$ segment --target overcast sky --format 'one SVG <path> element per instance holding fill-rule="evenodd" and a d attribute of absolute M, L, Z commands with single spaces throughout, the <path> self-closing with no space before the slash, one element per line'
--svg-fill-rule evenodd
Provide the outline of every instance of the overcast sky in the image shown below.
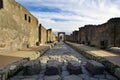
<path fill-rule="evenodd" d="M 87 24 L 101 24 L 106 22 L 111 18 L 115 17 L 119 17 L 120 15 L 120 0 L 15 0 L 22 5 L 31 12 L 34 16 L 38 18 L 39 22 L 40 23 L 47 28 L 52 28 L 53 30 L 58 32 L 59 31 L 72 32 L 74 30 L 78 30 L 78 28 L 83 26 Z"/>

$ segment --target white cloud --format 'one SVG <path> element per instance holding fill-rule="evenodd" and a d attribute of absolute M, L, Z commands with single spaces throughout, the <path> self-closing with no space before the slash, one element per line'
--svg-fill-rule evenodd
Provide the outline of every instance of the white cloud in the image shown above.
<path fill-rule="evenodd" d="M 54 31 L 60 31 L 71 32 L 76 29 L 87 24 L 101 24 L 105 22 L 109 19 L 113 17 L 119 17 L 120 15 L 120 7 L 119 5 L 120 1 L 118 0 L 68 0 L 70 1 L 66 0 L 15 0 L 18 2 L 22 4 L 27 8 L 29 8 L 30 12 L 35 16 L 38 18 L 39 22 L 43 24 L 46 28 L 53 28 Z M 30 7 L 34 7 L 41 8 L 41 7 L 56 8 L 60 10 L 60 12 L 42 12 L 38 10 L 38 11 L 31 9 L 30 8 Z M 53 19 L 60 19 L 64 21 L 56 21 Z M 64 20 L 65 18 L 65 22 Z"/>

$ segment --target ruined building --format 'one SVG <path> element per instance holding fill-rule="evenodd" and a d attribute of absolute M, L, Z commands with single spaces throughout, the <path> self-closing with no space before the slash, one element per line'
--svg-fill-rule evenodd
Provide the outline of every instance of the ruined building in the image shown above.
<path fill-rule="evenodd" d="M 80 27 L 79 30 L 79 32 L 75 34 L 74 35 L 74 30 L 72 35 L 69 35 L 69 37 L 73 38 L 71 41 L 80 43 L 89 45 L 98 47 L 102 48 L 106 48 L 115 46 L 116 47 L 120 47 L 120 18 L 113 18 L 109 20 L 105 23 L 100 25 L 85 25 L 84 27 Z M 75 37 L 78 36 L 78 38 L 74 39 L 74 37 Z M 69 40 L 71 38 L 68 38 L 68 42 Z M 78 40 L 78 41 L 75 40 L 79 39 Z"/>
<path fill-rule="evenodd" d="M 51 33 L 49 37 L 50 38 L 47 38 L 47 34 L 46 29 L 42 26 L 38 26 L 39 22 L 38 24 L 38 19 L 35 17 L 27 10 L 22 6 L 19 4 L 14 0 L 0 0 L 0 35 L 1 33 L 0 38 L 0 52 L 4 52 L 8 51 L 21 49 L 23 48 L 32 47 L 36 46 L 37 43 L 39 46 L 39 42 L 40 44 L 44 44 L 48 41 L 51 41 L 52 37 L 52 32 L 49 33 Z"/>
<path fill-rule="evenodd" d="M 35 46 L 37 41 L 38 41 L 38 27 L 37 29 L 38 25 L 38 20 L 30 13 L 23 7 L 19 4 L 13 0 L 1 0 L 0 7 L 1 7 L 0 12 L 0 34 L 3 34 L 0 37 L 0 49 L 3 50 L 7 50 L 20 49 L 26 47 Z"/>

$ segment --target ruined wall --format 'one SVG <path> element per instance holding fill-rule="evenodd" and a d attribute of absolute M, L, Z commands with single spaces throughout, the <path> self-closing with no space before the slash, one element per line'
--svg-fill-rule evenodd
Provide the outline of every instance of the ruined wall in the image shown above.
<path fill-rule="evenodd" d="M 83 27 L 79 28 L 79 41 L 80 43 L 84 43 L 89 45 L 93 45 L 97 47 L 104 48 L 114 46 L 120 46 L 120 20 L 119 18 L 115 19 L 117 18 L 112 18 L 114 19 L 111 19 L 107 22 L 103 24 L 99 25 L 86 25 Z"/>
<path fill-rule="evenodd" d="M 78 35 L 79 37 L 79 31 L 73 31 L 73 40 L 74 42 L 78 42 L 79 38 Z"/>
<path fill-rule="evenodd" d="M 47 32 L 47 43 L 51 43 L 52 41 L 52 29 L 48 29 Z"/>
<path fill-rule="evenodd" d="M 47 42 L 47 31 L 45 27 L 43 27 L 40 23 L 39 28 L 39 40 L 40 44 L 46 44 Z"/>
<path fill-rule="evenodd" d="M 86 30 L 85 32 L 85 27 L 81 27 L 79 31 L 80 31 L 80 37 L 81 41 L 80 42 L 84 44 L 85 44 L 86 38 L 86 32 L 85 34 Z"/>
<path fill-rule="evenodd" d="M 111 33 L 113 41 L 114 43 L 113 42 L 114 46 L 120 47 L 120 18 L 113 18 L 111 19 L 107 22 L 111 25 L 112 25 L 111 31 L 112 29 L 112 35 Z"/>
<path fill-rule="evenodd" d="M 3 9 L 0 9 L 0 34 L 3 34 L 0 37 L 0 51 L 2 52 L 14 50 L 20 49 L 28 47 L 35 46 L 37 41 L 38 41 L 38 23 L 37 19 L 33 16 L 24 8 L 19 4 L 17 3 L 13 0 L 3 0 Z"/>
<path fill-rule="evenodd" d="M 71 35 L 66 35 L 66 41 L 74 42 L 73 41 L 73 34 L 69 34 Z"/>
<path fill-rule="evenodd" d="M 57 38 L 55 34 L 53 32 L 52 35 L 52 42 L 58 41 L 57 40 Z"/>

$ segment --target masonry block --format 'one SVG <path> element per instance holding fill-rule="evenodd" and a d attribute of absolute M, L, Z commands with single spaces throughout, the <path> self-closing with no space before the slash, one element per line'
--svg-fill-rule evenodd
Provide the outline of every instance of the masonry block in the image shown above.
<path fill-rule="evenodd" d="M 62 67 L 60 62 L 55 60 L 49 60 L 47 63 L 46 70 L 45 74 L 48 75 L 56 75 L 61 74 L 61 71 Z"/>
<path fill-rule="evenodd" d="M 32 75 L 39 74 L 40 73 L 41 65 L 40 61 L 38 60 L 33 60 L 31 61 L 30 61 L 25 64 L 24 63 L 23 75 Z"/>
<path fill-rule="evenodd" d="M 103 65 L 100 63 L 93 60 L 89 60 L 88 62 L 87 60 L 86 68 L 93 74 L 103 74 L 103 73 L 105 69 L 104 65 Z"/>
<path fill-rule="evenodd" d="M 82 64 L 77 61 L 70 60 L 72 61 L 68 61 L 68 63 L 67 68 L 70 74 L 81 74 L 82 72 L 81 65 Z"/>

